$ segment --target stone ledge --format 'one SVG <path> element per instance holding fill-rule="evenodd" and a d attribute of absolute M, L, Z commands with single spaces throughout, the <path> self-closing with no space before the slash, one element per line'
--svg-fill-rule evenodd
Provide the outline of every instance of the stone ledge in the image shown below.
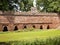
<path fill-rule="evenodd" d="M 50 13 L 40 12 L 34 13 L 30 11 L 26 12 L 19 12 L 7 11 L 3 11 L 5 12 L 0 11 L 0 15 L 58 15 L 58 13 Z"/>

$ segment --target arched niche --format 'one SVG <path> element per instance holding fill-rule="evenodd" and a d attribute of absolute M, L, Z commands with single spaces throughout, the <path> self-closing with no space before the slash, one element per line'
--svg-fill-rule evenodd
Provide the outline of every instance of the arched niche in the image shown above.
<path fill-rule="evenodd" d="M 43 26 L 41 24 L 40 29 L 43 29 Z"/>
<path fill-rule="evenodd" d="M 3 32 L 9 31 L 8 30 L 7 26 L 3 26 Z"/>
<path fill-rule="evenodd" d="M 14 31 L 18 30 L 18 27 L 16 25 L 14 28 Z"/>
<path fill-rule="evenodd" d="M 33 25 L 33 28 L 35 28 L 35 25 Z"/>
<path fill-rule="evenodd" d="M 47 29 L 50 29 L 50 26 L 48 24 Z"/>
<path fill-rule="evenodd" d="M 25 24 L 23 28 L 26 29 L 27 27 Z"/>

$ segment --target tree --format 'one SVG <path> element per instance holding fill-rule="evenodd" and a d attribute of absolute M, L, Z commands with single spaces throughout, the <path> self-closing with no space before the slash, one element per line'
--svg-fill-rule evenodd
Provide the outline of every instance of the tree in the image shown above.
<path fill-rule="evenodd" d="M 0 10 L 5 11 L 6 9 L 6 12 L 9 8 L 8 1 L 6 0 L 0 0 Z"/>
<path fill-rule="evenodd" d="M 59 1 L 54 1 L 52 2 L 48 5 L 47 12 L 60 12 L 60 8 L 59 3 L 60 5 Z"/>
<path fill-rule="evenodd" d="M 15 8 L 11 5 L 12 3 L 12 1 L 15 3 L 16 3 L 20 6 L 20 10 L 23 11 L 27 11 L 31 10 L 31 7 L 33 7 L 33 0 L 5 0 L 0 0 L 0 10 L 4 11 L 13 10 Z M 41 13 L 41 11 L 44 12 L 56 12 L 60 13 L 60 0 L 37 0 L 37 8 Z"/>
<path fill-rule="evenodd" d="M 37 2 L 38 8 L 42 2 L 44 7 L 43 11 L 48 12 L 60 12 L 60 0 L 38 0 Z M 39 4 L 39 2 L 40 2 L 40 3 Z"/>
<path fill-rule="evenodd" d="M 29 11 L 30 9 L 33 5 L 33 0 L 22 0 L 22 1 L 24 5 L 24 11 Z"/>
<path fill-rule="evenodd" d="M 23 11 L 24 11 L 24 3 L 22 2 L 18 5 L 20 5 L 20 10 Z"/>

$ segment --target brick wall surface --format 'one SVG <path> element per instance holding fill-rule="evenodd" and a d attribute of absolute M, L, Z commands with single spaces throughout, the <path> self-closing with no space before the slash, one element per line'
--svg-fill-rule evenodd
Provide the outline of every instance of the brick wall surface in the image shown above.
<path fill-rule="evenodd" d="M 28 12 L 25 16 L 25 14 L 19 14 L 21 13 L 15 14 L 17 13 L 12 14 L 8 13 L 4 14 L 6 13 L 0 13 L 0 31 L 3 31 L 5 25 L 7 27 L 8 31 L 13 31 L 16 25 L 18 29 L 31 28 L 35 28 L 40 29 L 42 25 L 43 30 L 44 29 L 47 29 L 49 25 L 49 29 L 55 29 L 59 27 L 60 29 L 60 18 L 59 14 L 55 13 L 45 13 L 31 14 L 31 16 Z"/>

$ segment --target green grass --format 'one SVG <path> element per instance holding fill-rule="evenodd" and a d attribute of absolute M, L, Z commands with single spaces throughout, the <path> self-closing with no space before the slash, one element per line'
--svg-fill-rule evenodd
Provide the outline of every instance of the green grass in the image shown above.
<path fill-rule="evenodd" d="M 50 38 L 59 37 L 60 35 L 60 30 L 52 30 L 54 29 L 50 30 L 52 29 L 48 30 L 46 30 L 42 31 L 44 30 L 34 29 L 39 31 L 32 31 L 20 32 L 19 31 L 13 32 L 0 32 L 0 42 L 4 42 L 15 41 L 27 40 L 31 41 L 37 39 L 45 39 Z"/>

